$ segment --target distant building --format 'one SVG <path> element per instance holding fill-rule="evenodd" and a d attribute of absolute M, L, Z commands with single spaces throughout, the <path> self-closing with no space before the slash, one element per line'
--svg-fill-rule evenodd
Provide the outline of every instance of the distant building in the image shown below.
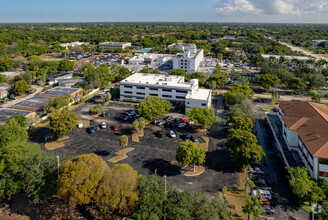
<path fill-rule="evenodd" d="M 63 87 L 58 86 L 53 88 L 52 88 L 48 90 L 43 93 L 39 94 L 40 97 L 47 97 L 54 98 L 62 96 L 70 95 L 71 97 L 75 97 L 83 90 L 79 88 L 75 88 Z"/>
<path fill-rule="evenodd" d="M 168 54 L 160 54 L 148 53 L 144 53 L 146 54 L 141 54 L 137 56 L 132 57 L 128 62 L 130 64 L 147 64 L 154 63 L 163 64 L 166 62 L 173 59 L 172 58 L 176 55 Z"/>
<path fill-rule="evenodd" d="M 73 77 L 73 73 L 57 73 L 59 74 L 54 74 L 48 77 L 47 80 L 47 84 L 50 85 L 56 84 L 60 81 L 58 80 L 68 79 L 72 79 Z"/>
<path fill-rule="evenodd" d="M 193 107 L 200 107 L 207 108 L 211 107 L 211 90 L 207 89 L 199 89 L 198 79 L 193 79 L 189 82 L 184 82 L 184 76 L 170 76 L 159 74 L 154 74 L 136 73 L 120 82 L 120 100 L 122 101 L 126 99 L 129 100 L 142 100 L 146 97 L 151 96 L 157 96 L 164 99 L 168 100 L 172 102 L 180 102 L 185 103 L 185 111 Z"/>
<path fill-rule="evenodd" d="M 65 87 L 72 87 L 78 83 L 81 85 L 83 85 L 88 84 L 87 79 L 86 81 L 85 77 L 79 77 L 79 78 L 63 79 L 59 79 L 58 83 L 58 87 L 59 86 L 65 85 Z"/>
<path fill-rule="evenodd" d="M 0 72 L 0 74 L 5 75 L 6 78 L 9 79 L 13 79 L 13 78 L 18 76 L 21 75 L 21 72 Z"/>
<path fill-rule="evenodd" d="M 232 35 L 226 35 L 222 37 L 224 38 L 222 39 L 227 39 L 234 40 L 236 37 Z"/>
<path fill-rule="evenodd" d="M 242 56 L 246 57 L 246 54 L 244 50 L 242 49 L 244 48 L 230 48 L 228 47 L 224 49 L 227 51 L 234 52 L 236 55 L 237 56 L 239 57 Z"/>
<path fill-rule="evenodd" d="M 0 124 L 4 124 L 7 118 L 11 116 L 18 115 L 22 115 L 26 117 L 27 118 L 35 116 L 36 114 L 35 112 L 23 110 L 8 108 L 0 108 Z"/>
<path fill-rule="evenodd" d="M 151 53 L 152 49 L 153 48 L 143 48 L 141 49 L 136 51 L 136 53 L 142 54 L 147 53 Z"/>
<path fill-rule="evenodd" d="M 188 50 L 192 50 L 192 49 L 196 48 L 196 45 L 192 43 L 174 43 L 170 45 L 166 48 L 170 49 L 174 49 L 182 51 Z"/>
<path fill-rule="evenodd" d="M 83 42 L 75 41 L 77 42 L 65 43 L 61 43 L 60 46 L 65 47 L 67 50 L 69 47 L 80 46 L 85 45 L 89 45 L 89 43 L 87 42 Z"/>
<path fill-rule="evenodd" d="M 52 98 L 48 97 L 37 96 L 33 97 L 17 103 L 13 105 L 11 105 L 11 108 L 35 112 L 39 112 L 43 110 L 43 108 Z"/>
<path fill-rule="evenodd" d="M 128 42 L 103 42 L 105 43 L 100 43 L 99 45 L 99 49 L 104 49 L 104 51 L 111 49 L 120 49 L 124 50 L 127 46 L 128 47 L 132 46 L 132 44 Z"/>
<path fill-rule="evenodd" d="M 284 57 L 288 63 L 283 65 L 287 66 L 285 67 L 290 70 L 302 67 L 306 67 L 308 64 L 307 62 L 311 60 L 312 58 L 304 56 L 292 56 L 274 55 L 262 54 L 261 57 L 266 60 L 269 61 L 273 61 L 278 63 L 280 61 L 281 57 Z"/>
<path fill-rule="evenodd" d="M 294 100 L 292 101 L 279 101 L 279 117 L 282 123 L 282 127 L 281 127 L 284 139 L 287 144 L 289 150 L 293 150 L 297 151 L 302 161 L 307 168 L 311 176 L 316 179 L 320 178 L 328 180 L 328 113 L 328 107 L 323 104 Z"/>
<path fill-rule="evenodd" d="M 0 84 L 0 98 L 6 98 L 8 95 L 11 89 L 11 86 L 7 84 Z"/>
<path fill-rule="evenodd" d="M 216 43 L 220 41 L 222 39 L 218 38 L 211 38 L 213 39 L 209 40 L 209 42 L 214 43 Z"/>
<path fill-rule="evenodd" d="M 312 45 L 313 47 L 317 47 L 320 43 L 325 42 L 327 41 L 325 40 L 312 40 Z"/>
<path fill-rule="evenodd" d="M 181 69 L 190 74 L 196 72 L 200 64 L 200 63 L 203 59 L 203 49 L 197 49 L 195 44 L 191 44 L 190 46 L 186 47 L 183 46 L 183 48 L 186 48 L 183 52 L 176 55 L 173 59 L 173 69 Z"/>

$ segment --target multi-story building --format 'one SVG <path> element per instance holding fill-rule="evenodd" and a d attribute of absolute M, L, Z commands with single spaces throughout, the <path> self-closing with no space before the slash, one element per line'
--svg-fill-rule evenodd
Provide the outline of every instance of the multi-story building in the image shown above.
<path fill-rule="evenodd" d="M 195 45 L 194 46 L 194 47 L 189 48 L 181 53 L 177 54 L 173 59 L 173 69 L 181 69 L 190 74 L 196 72 L 200 64 L 203 59 L 203 49 L 197 49 Z"/>
<path fill-rule="evenodd" d="M 198 83 L 198 79 L 193 79 L 189 82 L 184 82 L 184 76 L 171 76 L 160 74 L 154 74 L 136 73 L 131 76 L 125 79 L 120 82 L 120 100 L 142 100 L 146 97 L 151 96 L 157 96 L 164 99 L 168 100 L 172 102 L 181 102 L 185 103 L 185 111 L 193 107 L 200 107 L 207 108 L 211 107 L 211 90 L 207 89 L 200 89 Z"/>
<path fill-rule="evenodd" d="M 120 49 L 124 50 L 126 47 L 130 47 L 132 44 L 128 42 L 103 42 L 105 43 L 100 43 L 99 45 L 99 49 L 104 49 L 104 51 L 111 49 Z"/>
<path fill-rule="evenodd" d="M 298 68 L 302 68 L 308 66 L 310 63 L 311 58 L 310 57 L 302 56 L 286 56 L 276 55 L 262 54 L 261 57 L 266 60 L 269 61 L 273 62 L 277 62 L 277 63 L 281 61 L 281 57 L 285 57 L 283 58 L 288 62 L 284 64 L 283 64 L 287 69 L 292 70 Z"/>
<path fill-rule="evenodd" d="M 290 151 L 291 150 L 296 150 L 312 177 L 317 179 L 319 178 L 328 179 L 328 107 L 323 104 L 293 100 L 294 101 L 279 101 L 279 117 L 282 123 L 282 135 Z"/>
<path fill-rule="evenodd" d="M 77 42 L 65 43 L 61 43 L 60 46 L 65 47 L 67 49 L 70 47 L 80 46 L 85 45 L 89 45 L 89 43 L 87 42 L 83 42 L 75 41 Z"/>

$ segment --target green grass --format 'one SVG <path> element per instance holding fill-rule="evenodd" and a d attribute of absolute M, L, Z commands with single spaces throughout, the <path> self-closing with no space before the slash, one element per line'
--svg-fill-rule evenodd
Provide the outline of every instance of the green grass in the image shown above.
<path fill-rule="evenodd" d="M 274 107 L 264 106 L 260 108 L 264 111 L 272 111 Z"/>
<path fill-rule="evenodd" d="M 305 202 L 301 204 L 301 207 L 305 210 L 310 213 L 312 212 L 312 206 L 310 206 L 308 202 Z"/>

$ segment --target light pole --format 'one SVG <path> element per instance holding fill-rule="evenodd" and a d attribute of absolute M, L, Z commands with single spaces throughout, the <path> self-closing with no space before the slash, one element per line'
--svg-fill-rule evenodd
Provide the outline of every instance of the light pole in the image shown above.
<path fill-rule="evenodd" d="M 60 162 L 58 154 L 56 157 L 57 157 L 57 170 L 58 180 L 59 178 L 59 172 Z"/>
<path fill-rule="evenodd" d="M 166 193 L 167 195 L 166 188 L 166 177 L 168 176 L 164 175 L 164 179 L 165 183 L 164 185 L 165 185 L 164 193 L 165 193 L 164 208 L 164 220 L 166 220 Z"/>

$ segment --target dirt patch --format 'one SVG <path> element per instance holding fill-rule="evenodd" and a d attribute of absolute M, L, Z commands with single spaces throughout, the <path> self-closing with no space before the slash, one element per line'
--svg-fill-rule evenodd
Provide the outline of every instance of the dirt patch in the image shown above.
<path fill-rule="evenodd" d="M 244 191 L 234 190 L 230 190 L 232 191 L 228 191 L 225 195 L 226 195 L 226 198 L 229 204 L 234 206 L 237 214 L 240 218 L 241 219 L 246 220 L 248 219 L 247 214 L 243 213 L 242 208 L 246 201 L 246 192 Z"/>
<path fill-rule="evenodd" d="M 45 143 L 45 148 L 48 150 L 54 150 L 60 148 L 64 146 L 64 143 L 59 141 L 54 141 L 56 142 L 49 142 Z"/>
<path fill-rule="evenodd" d="M 199 148 L 200 148 L 206 152 L 208 151 L 209 139 L 209 138 L 205 136 L 201 136 L 201 137 L 204 141 L 206 143 L 198 143 Z"/>
<path fill-rule="evenodd" d="M 205 167 L 203 166 L 195 166 L 195 173 L 193 168 L 192 168 L 188 171 L 185 173 L 184 172 L 184 176 L 196 176 L 200 175 L 205 171 Z"/>
<path fill-rule="evenodd" d="M 116 156 L 108 160 L 108 162 L 112 163 L 116 163 L 129 157 L 125 154 L 124 155 L 118 156 Z"/>
<path fill-rule="evenodd" d="M 132 134 L 132 141 L 138 143 L 139 143 L 139 135 L 137 133 L 133 133 L 135 134 Z"/>

